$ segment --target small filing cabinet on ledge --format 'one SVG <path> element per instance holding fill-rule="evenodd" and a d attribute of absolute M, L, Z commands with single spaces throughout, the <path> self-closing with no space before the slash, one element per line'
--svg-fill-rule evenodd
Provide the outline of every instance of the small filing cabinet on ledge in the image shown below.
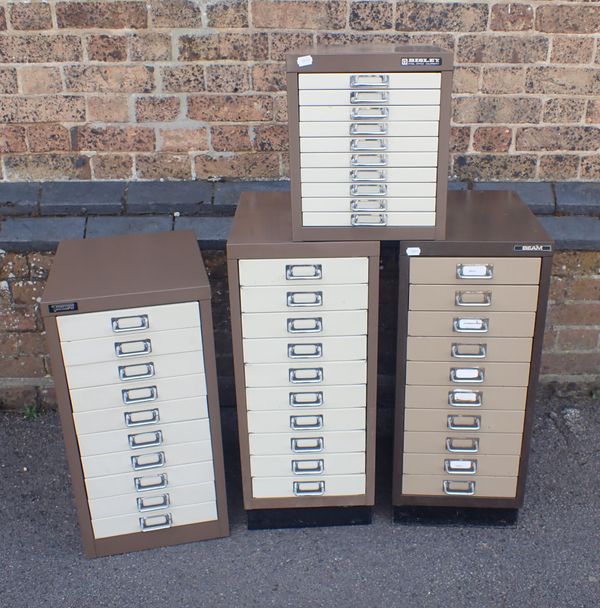
<path fill-rule="evenodd" d="M 244 501 L 250 528 L 257 528 L 370 522 L 374 493 L 379 243 L 373 242 L 331 242 L 306 243 L 292 242 L 289 193 L 243 192 L 227 246 L 232 331 Z"/>
<path fill-rule="evenodd" d="M 181 231 L 60 242 L 41 305 L 46 328 L 60 414 L 85 554 L 94 557 L 228 535 L 228 528 L 209 283 L 193 232 Z"/>
<path fill-rule="evenodd" d="M 447 182 L 450 106 L 452 83 L 452 53 L 430 46 L 389 46 L 385 47 L 356 46 L 319 48 L 287 55 L 287 78 L 293 239 L 302 241 L 325 240 L 358 240 L 439 239 L 444 237 Z"/>
<path fill-rule="evenodd" d="M 488 507 L 514 517 L 523 497 L 533 418 L 533 410 L 540 360 L 552 258 L 552 242 L 530 210 L 514 194 L 506 192 L 451 192 L 449 196 L 447 236 L 445 241 L 404 241 L 400 243 L 400 272 L 397 383 L 393 499 L 397 521 L 418 511 L 409 507 Z"/>

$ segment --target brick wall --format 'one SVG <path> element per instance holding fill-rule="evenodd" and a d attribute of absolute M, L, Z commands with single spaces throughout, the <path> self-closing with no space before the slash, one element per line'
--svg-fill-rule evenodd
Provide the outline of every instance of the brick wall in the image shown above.
<path fill-rule="evenodd" d="M 82 179 L 202 179 L 218 177 L 241 179 L 286 177 L 286 105 L 282 60 L 286 50 L 302 46 L 359 42 L 432 43 L 454 50 L 456 62 L 451 173 L 463 180 L 592 180 L 600 177 L 600 160 L 595 152 L 600 146 L 600 54 L 596 35 L 600 28 L 600 9 L 597 2 L 446 2 L 374 0 L 169 0 L 0 2 L 0 132 L 1 178 L 8 181 Z"/>

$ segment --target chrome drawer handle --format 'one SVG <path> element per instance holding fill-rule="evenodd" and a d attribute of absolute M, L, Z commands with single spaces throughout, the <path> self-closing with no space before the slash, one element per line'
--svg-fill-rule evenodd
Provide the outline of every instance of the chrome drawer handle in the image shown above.
<path fill-rule="evenodd" d="M 371 119 L 376 120 L 387 119 L 389 116 L 389 107 L 352 107 L 350 113 L 350 119 L 353 120 L 357 119 L 362 120 L 367 120 Z"/>
<path fill-rule="evenodd" d="M 145 339 L 144 340 L 121 342 L 114 342 L 115 355 L 120 358 L 126 357 L 137 356 L 152 353 L 151 339 Z M 138 344 L 142 346 L 136 350 L 126 350 L 127 347 L 133 345 L 138 345 Z"/>
<path fill-rule="evenodd" d="M 314 344 L 288 344 L 288 358 L 293 359 L 313 359 L 322 358 L 323 354 L 323 348 L 321 343 L 316 343 Z"/>
<path fill-rule="evenodd" d="M 453 407 L 481 407 L 483 403 L 483 395 L 481 391 L 471 391 L 459 389 L 456 389 L 448 392 L 448 404 Z"/>
<path fill-rule="evenodd" d="M 386 135 L 388 132 L 388 127 L 387 123 L 351 123 L 349 130 L 349 135 Z"/>
<path fill-rule="evenodd" d="M 295 369 L 289 369 L 289 382 L 296 384 L 314 384 L 323 382 L 324 377 L 323 368 L 299 368 Z"/>
<path fill-rule="evenodd" d="M 111 323 L 112 331 L 116 333 L 145 330 L 149 328 L 149 319 L 147 314 L 145 314 L 132 316 L 116 317 L 111 318 Z"/>
<path fill-rule="evenodd" d="M 487 333 L 489 330 L 489 319 L 485 318 L 454 318 L 453 323 L 453 331 L 459 333 Z"/>
<path fill-rule="evenodd" d="M 324 470 L 324 459 L 319 459 L 317 460 L 292 460 L 292 473 L 296 475 L 316 475 L 323 474 Z"/>
<path fill-rule="evenodd" d="M 131 449 L 137 449 L 161 445 L 163 440 L 162 431 L 158 431 L 142 433 L 128 435 L 128 442 Z M 145 440 L 140 438 L 146 437 L 151 436 L 152 438 Z"/>
<path fill-rule="evenodd" d="M 164 494 L 154 497 L 139 497 L 136 499 L 138 511 L 141 512 L 145 512 L 159 510 L 170 507 L 170 498 L 169 494 Z M 153 502 L 157 500 L 155 499 L 159 499 L 159 502 Z"/>
<path fill-rule="evenodd" d="M 388 87 L 390 79 L 388 74 L 353 74 L 350 78 L 350 87 Z"/>
<path fill-rule="evenodd" d="M 350 210 L 354 212 L 370 212 L 387 211 L 387 201 L 384 199 L 358 199 L 350 201 Z"/>
<path fill-rule="evenodd" d="M 159 422 L 160 418 L 158 407 L 153 409 L 134 412 L 124 412 L 125 423 L 127 427 L 134 427 L 155 424 Z"/>
<path fill-rule="evenodd" d="M 446 438 L 446 451 L 453 453 L 479 453 L 479 438 L 469 438 L 465 439 L 461 438 Z M 456 442 L 470 442 L 469 446 L 462 446 L 457 444 Z"/>
<path fill-rule="evenodd" d="M 445 459 L 444 464 L 444 469 L 446 473 L 450 474 L 473 475 L 477 473 L 477 460 L 462 460 Z"/>
<path fill-rule="evenodd" d="M 323 322 L 321 317 L 315 318 L 307 318 L 287 319 L 287 329 L 288 333 L 296 334 L 307 333 L 320 333 L 323 329 Z M 309 323 L 308 327 L 302 325 L 305 324 Z"/>
<path fill-rule="evenodd" d="M 492 293 L 488 291 L 456 291 L 455 294 L 455 305 L 461 307 L 487 307 L 491 306 L 492 302 Z M 470 296 L 477 295 L 483 296 L 481 301 L 465 301 L 465 295 Z"/>
<path fill-rule="evenodd" d="M 287 292 L 287 307 L 317 307 L 323 305 L 323 291 L 316 291 L 314 292 Z"/>
<path fill-rule="evenodd" d="M 376 196 L 380 195 L 384 196 L 387 195 L 387 184 L 350 184 L 350 196 Z"/>
<path fill-rule="evenodd" d="M 153 377 L 155 374 L 155 370 L 153 362 L 148 362 L 148 363 L 128 365 L 129 366 L 118 366 L 118 374 L 121 381 L 135 380 Z M 133 371 L 137 368 L 143 368 L 143 371 L 137 373 Z M 129 372 L 128 370 L 133 370 Z"/>
<path fill-rule="evenodd" d="M 314 438 L 291 438 L 291 450 L 296 453 L 305 452 L 321 452 L 324 448 L 324 439 L 321 437 Z"/>
<path fill-rule="evenodd" d="M 451 368 L 450 373 L 450 381 L 454 383 L 483 383 L 485 379 L 485 370 L 478 368 Z"/>
<path fill-rule="evenodd" d="M 493 278 L 493 265 L 489 264 L 457 264 L 456 269 L 456 277 L 459 279 L 478 279 L 489 280 Z"/>
<path fill-rule="evenodd" d="M 350 104 L 372 104 L 389 103 L 389 91 L 350 91 Z"/>
<path fill-rule="evenodd" d="M 487 354 L 487 344 L 470 344 L 452 343 L 451 348 L 451 357 L 459 359 L 482 359 L 486 358 Z M 461 348 L 468 348 L 466 349 L 476 347 L 477 351 L 475 352 L 461 352 Z"/>
<path fill-rule="evenodd" d="M 386 181 L 387 175 L 385 170 L 365 169 L 352 169 L 350 173 L 351 180 L 357 182 L 377 182 Z"/>
<path fill-rule="evenodd" d="M 299 496 L 311 495 L 316 496 L 325 494 L 325 481 L 311 482 L 305 482 L 293 481 L 293 491 L 294 495 Z"/>
<path fill-rule="evenodd" d="M 361 139 L 352 139 L 350 143 L 350 151 L 378 151 L 387 150 L 387 140 L 380 138 L 363 138 Z"/>
<path fill-rule="evenodd" d="M 136 492 L 142 492 L 166 488 L 168 484 L 168 478 L 166 473 L 161 473 L 153 477 L 138 477 L 134 478 L 134 484 Z M 150 479 L 156 479 L 157 481 L 148 483 L 147 480 Z M 146 480 L 146 483 L 143 481 Z"/>
<path fill-rule="evenodd" d="M 471 496 L 475 494 L 475 489 L 476 485 L 474 481 L 463 482 L 457 481 L 443 480 L 443 490 L 445 494 L 450 495 L 454 495 Z M 460 484 L 466 484 L 466 487 L 461 486 Z"/>
<path fill-rule="evenodd" d="M 388 215 L 385 213 L 374 214 L 364 213 L 352 213 L 351 216 L 351 226 L 386 226 L 388 219 Z"/>
<path fill-rule="evenodd" d="M 136 456 L 131 456 L 132 469 L 135 471 L 144 470 L 163 467 L 166 463 L 165 453 L 161 451 L 151 454 L 147 454 Z M 146 459 L 152 456 L 152 460 L 151 460 L 142 463 L 142 459 Z"/>
<path fill-rule="evenodd" d="M 324 398 L 322 390 L 317 392 L 289 392 L 289 405 L 292 407 L 321 407 L 324 403 Z M 315 396 L 311 399 L 306 398 L 309 396 Z"/>
<path fill-rule="evenodd" d="M 475 416 L 467 417 L 471 419 L 471 423 L 461 423 L 456 421 L 459 416 L 452 415 L 447 415 L 447 425 L 448 429 L 453 430 L 467 430 L 472 431 L 481 429 L 481 416 Z M 465 416 L 460 416 L 462 418 L 468 418 Z"/>
<path fill-rule="evenodd" d="M 318 280 L 322 278 L 322 264 L 296 264 L 294 265 L 286 265 L 286 280 Z"/>
<path fill-rule="evenodd" d="M 290 428 L 295 431 L 302 430 L 319 430 L 323 428 L 323 415 L 307 415 L 305 416 L 290 416 Z"/>
<path fill-rule="evenodd" d="M 387 166 L 388 162 L 387 154 L 368 154 L 362 153 L 360 154 L 355 154 L 351 155 L 351 160 L 350 164 L 354 167 L 382 167 Z"/>
<path fill-rule="evenodd" d="M 158 397 L 157 386 L 149 386 L 147 387 L 143 387 L 132 389 L 122 389 L 122 402 L 127 405 L 155 401 Z M 131 396 L 142 391 L 142 395 L 137 397 Z M 143 391 L 149 391 L 146 395 Z"/>
<path fill-rule="evenodd" d="M 142 532 L 147 532 L 155 530 L 166 529 L 170 528 L 172 525 L 172 517 L 170 513 L 168 513 L 163 515 L 147 517 L 148 518 L 140 517 L 139 520 L 140 528 Z M 152 523 L 151 524 L 152 520 L 157 520 L 156 523 Z"/>

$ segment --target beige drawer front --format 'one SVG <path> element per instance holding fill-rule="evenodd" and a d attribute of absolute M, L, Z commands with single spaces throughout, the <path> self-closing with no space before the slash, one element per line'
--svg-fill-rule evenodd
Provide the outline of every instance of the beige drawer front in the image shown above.
<path fill-rule="evenodd" d="M 302 214 L 304 226 L 345 226 L 366 227 L 373 226 L 377 227 L 386 226 L 434 226 L 436 217 L 435 213 L 402 212 L 368 213 L 342 213 L 314 212 L 307 213 Z"/>
<path fill-rule="evenodd" d="M 407 338 L 407 360 L 420 361 L 449 361 L 459 365 L 482 364 L 489 362 L 530 362 L 532 338 L 486 338 L 460 337 L 418 337 Z"/>
<path fill-rule="evenodd" d="M 480 432 L 485 433 L 521 433 L 523 428 L 524 412 L 520 411 L 489 410 L 478 412 L 462 412 L 427 409 L 420 410 L 408 408 L 405 412 L 405 431 L 443 432 L 454 431 L 469 434 Z"/>
<path fill-rule="evenodd" d="M 417 454 L 409 453 L 404 455 L 402 468 L 405 475 L 444 475 L 448 479 L 458 476 L 463 477 L 468 475 L 474 479 L 485 476 L 517 477 L 520 461 L 519 455 L 481 455 L 470 458 L 463 456 L 454 457 L 450 455 L 426 454 Z"/>
<path fill-rule="evenodd" d="M 340 113 L 345 117 L 349 108 L 360 106 L 381 105 L 407 106 L 424 105 L 440 105 L 440 89 L 393 89 L 388 91 L 379 91 L 319 90 L 299 90 L 298 95 L 299 106 L 340 106 Z"/>
<path fill-rule="evenodd" d="M 180 399 L 203 396 L 207 394 L 206 378 L 204 373 L 186 375 L 170 378 L 162 378 L 158 380 L 152 378 L 138 381 L 120 382 L 116 384 L 76 389 L 70 391 L 72 410 L 76 412 L 83 412 L 106 409 L 115 407 L 119 408 L 140 405 L 148 406 Z"/>
<path fill-rule="evenodd" d="M 423 105 L 401 106 L 389 105 L 391 106 L 372 104 L 374 105 L 338 106 L 333 105 L 307 106 L 299 106 L 299 118 L 301 122 L 338 122 L 369 120 L 382 120 L 411 122 L 416 121 L 439 121 L 440 111 L 439 105 Z"/>
<path fill-rule="evenodd" d="M 350 197 L 354 200 L 369 199 L 382 197 L 415 198 L 426 198 L 435 197 L 437 186 L 435 182 L 422 183 L 396 183 L 392 182 L 378 183 L 304 183 L 300 185 L 303 198 L 322 198 Z"/>
<path fill-rule="evenodd" d="M 274 410 L 281 409 L 287 411 L 301 411 L 307 408 L 321 407 L 325 409 L 366 407 L 366 384 L 359 385 L 337 386 L 328 386 L 315 388 L 297 387 L 292 389 L 279 387 L 259 388 L 250 388 L 246 390 L 246 406 L 248 410 Z"/>
<path fill-rule="evenodd" d="M 421 136 L 411 137 L 376 137 L 356 136 L 345 139 L 321 137 L 300 138 L 301 165 L 306 166 L 320 166 L 304 164 L 304 156 L 315 155 L 328 159 L 339 154 L 347 154 L 350 160 L 350 154 L 354 154 L 358 157 L 364 153 L 384 153 L 388 155 L 389 165 L 404 166 L 420 166 L 416 164 L 407 165 L 406 160 L 401 164 L 395 163 L 395 153 L 405 153 L 400 158 L 413 150 L 417 159 L 422 156 L 418 153 L 432 152 L 437 160 L 438 138 Z M 338 165 L 325 163 L 329 167 Z"/>
<path fill-rule="evenodd" d="M 433 453 L 469 457 L 479 454 L 510 454 L 517 455 L 521 453 L 522 437 L 521 433 L 500 433 L 496 432 L 488 433 L 440 432 L 406 431 L 404 435 L 404 453 Z"/>
<path fill-rule="evenodd" d="M 437 179 L 437 169 L 433 167 L 413 167 L 399 168 L 395 167 L 371 168 L 352 168 L 348 166 L 340 168 L 321 167 L 317 168 L 301 168 L 301 180 L 306 182 L 331 183 L 383 183 L 387 182 L 410 183 L 435 183 Z M 406 192 L 406 196 L 411 195 Z"/>
<path fill-rule="evenodd" d="M 345 151 L 337 152 L 309 152 L 300 154 L 300 162 L 302 169 L 319 168 L 324 167 L 352 169 L 358 167 L 380 166 L 405 168 L 422 167 L 437 167 L 437 153 L 433 151 L 423 151 L 411 153 L 407 151 L 367 153 L 353 153 Z"/>
<path fill-rule="evenodd" d="M 92 524 L 95 538 L 103 538 L 141 532 L 144 526 L 145 533 L 151 533 L 155 530 L 209 521 L 217 520 L 217 508 L 215 500 L 203 503 L 183 506 L 162 511 L 123 515 L 119 516 L 92 520 Z"/>
<path fill-rule="evenodd" d="M 539 275 L 541 262 L 539 258 L 475 258 L 471 257 L 459 258 L 411 258 L 410 263 L 410 282 L 417 284 L 461 284 L 478 283 L 516 285 L 526 284 L 537 285 L 539 281 Z"/>
<path fill-rule="evenodd" d="M 365 360 L 367 353 L 367 336 L 341 336 L 316 339 L 303 337 L 290 339 L 286 338 L 272 339 L 245 339 L 243 343 L 244 361 L 248 363 L 271 363 L 283 361 L 294 362 L 312 362 L 318 363 L 324 361 L 348 361 Z"/>
<path fill-rule="evenodd" d="M 403 475 L 402 482 L 402 493 L 406 495 L 428 495 L 435 496 L 442 495 L 465 497 L 463 496 L 484 497 L 511 498 L 516 495 L 517 485 L 517 477 L 479 477 L 472 479 L 468 476 L 461 477 L 434 475 Z"/>
<path fill-rule="evenodd" d="M 441 88 L 441 74 L 434 72 L 414 72 L 410 73 L 402 72 L 391 73 L 385 72 L 364 72 L 360 73 L 326 73 L 298 74 L 298 86 L 299 90 L 312 89 L 320 90 L 329 89 L 351 89 L 364 90 L 375 89 L 379 90 L 390 89 L 410 89 Z"/>
<path fill-rule="evenodd" d="M 366 428 L 366 415 L 365 408 L 358 408 L 344 409 L 340 408 L 331 410 L 307 410 L 300 412 L 272 411 L 248 411 L 248 428 L 250 433 L 284 433 L 290 431 L 312 435 L 317 432 L 362 430 Z"/>
<path fill-rule="evenodd" d="M 365 282 L 361 284 L 308 286 L 299 285 L 289 286 L 257 287 L 242 287 L 240 291 L 241 303 L 241 311 L 246 312 L 312 311 L 329 310 L 349 310 L 366 309 L 368 305 L 368 286 Z"/>
<path fill-rule="evenodd" d="M 296 477 L 258 477 L 252 479 L 252 493 L 254 498 L 296 497 L 321 496 L 341 496 L 360 495 L 366 493 L 366 475 L 341 475 L 318 477 L 308 477 L 301 480 Z"/>
<path fill-rule="evenodd" d="M 410 311 L 408 317 L 408 336 L 449 336 L 514 337 L 529 337 L 533 336 L 535 320 L 535 312 L 514 312 L 466 313 L 423 311 Z"/>
<path fill-rule="evenodd" d="M 127 473 L 105 477 L 96 477 L 85 481 L 88 499 L 92 501 L 103 498 L 135 493 L 140 496 L 157 493 L 169 492 L 176 487 L 210 482 L 214 482 L 214 470 L 212 461 L 207 461 L 178 466 L 169 466 L 163 470 L 131 471 Z"/>
<path fill-rule="evenodd" d="M 310 475 L 339 475 L 364 474 L 366 465 L 365 460 L 365 454 L 358 453 L 334 454 L 290 457 L 289 455 L 283 456 L 251 456 L 251 471 L 252 477 L 283 477 L 291 475 L 300 479 Z"/>
<path fill-rule="evenodd" d="M 193 442 L 205 440 L 210 438 L 210 428 L 208 419 L 200 419 L 161 425 L 158 427 L 111 431 L 103 433 L 95 433 L 78 437 L 81 456 L 89 456 L 126 451 L 130 446 L 130 441 L 135 444 L 136 448 L 131 450 L 131 454 L 135 455 L 138 450 L 151 448 L 155 451 L 172 444 Z"/>
<path fill-rule="evenodd" d="M 242 332 L 244 338 L 275 338 L 295 336 L 303 337 L 312 336 L 367 335 L 367 311 L 362 309 L 357 311 L 325 311 L 321 312 L 311 311 L 288 313 L 242 313 Z"/>
<path fill-rule="evenodd" d="M 206 418 L 208 414 L 206 397 L 197 397 L 177 401 L 152 404 L 144 404 L 133 407 L 116 408 L 86 412 L 74 413 L 74 420 L 78 435 L 110 431 L 121 429 L 125 430 L 148 429 L 165 424 L 191 419 Z"/>
<path fill-rule="evenodd" d="M 405 386 L 405 407 L 411 409 L 439 409 L 461 411 L 466 409 L 471 410 L 477 409 L 494 410 L 525 410 L 527 387 L 487 387 L 483 388 L 471 387 L 425 386 Z"/>
<path fill-rule="evenodd" d="M 294 286 L 298 285 L 305 286 L 328 284 L 332 285 L 368 283 L 369 262 L 367 257 L 358 257 L 354 258 L 303 258 L 293 259 L 239 260 L 239 277 L 241 286 L 262 286 L 277 285 Z"/>
<path fill-rule="evenodd" d="M 377 197 L 361 197 L 357 198 L 347 197 L 332 198 L 322 197 L 303 197 L 302 202 L 302 212 L 344 212 L 348 213 L 367 212 L 434 212 L 436 208 L 436 201 L 434 197 L 393 198 Z"/>
<path fill-rule="evenodd" d="M 203 441 L 172 445 L 165 447 L 136 450 L 134 454 L 129 448 L 125 451 L 85 457 L 81 458 L 84 474 L 87 480 L 97 477 L 113 476 L 134 471 L 141 472 L 162 470 L 167 466 L 176 466 L 213 460 L 211 440 Z"/>
<path fill-rule="evenodd" d="M 353 431 L 329 432 L 317 432 L 310 434 L 306 432 L 270 433 L 249 433 L 249 446 L 251 455 L 280 455 L 285 454 L 311 456 L 318 454 L 357 452 L 364 453 L 366 448 L 366 435 L 363 429 Z"/>
<path fill-rule="evenodd" d="M 142 333 L 194 327 L 200 327 L 199 305 L 196 301 L 183 303 L 106 311 L 62 316 L 57 317 L 57 323 L 61 342 L 94 338 L 120 336 L 133 336 Z"/>
<path fill-rule="evenodd" d="M 299 134 L 301 138 L 327 138 L 338 137 L 342 138 L 365 137 L 438 137 L 439 129 L 439 124 L 436 120 L 426 121 L 413 121 L 395 122 L 382 120 L 381 122 L 363 121 L 331 122 L 327 123 L 315 121 L 299 123 Z M 329 141 L 328 146 L 334 143 Z"/>
<path fill-rule="evenodd" d="M 247 387 L 264 387 L 279 386 L 292 388 L 297 387 L 313 387 L 335 385 L 346 385 L 358 382 L 366 383 L 367 368 L 366 361 L 344 361 L 346 362 L 293 363 L 245 364 L 245 378 Z"/>
<path fill-rule="evenodd" d="M 465 287 L 442 285 L 411 285 L 410 289 L 409 306 L 411 310 L 449 310 L 467 314 L 471 311 L 483 312 L 488 311 L 533 311 L 537 310 L 538 289 L 537 285 L 521 285 L 517 286 L 497 285 L 484 285 L 478 284 Z"/>
<path fill-rule="evenodd" d="M 467 386 L 473 387 L 484 386 L 527 386 L 529 378 L 529 363 L 468 363 L 464 362 L 456 363 L 408 361 L 407 366 L 406 384 L 413 385 L 423 385 L 427 384 L 438 385 L 447 384 L 454 387 Z"/>

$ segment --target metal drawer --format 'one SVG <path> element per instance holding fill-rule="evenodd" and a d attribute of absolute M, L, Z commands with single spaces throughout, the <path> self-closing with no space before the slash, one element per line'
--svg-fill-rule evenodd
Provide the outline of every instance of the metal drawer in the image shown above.
<path fill-rule="evenodd" d="M 443 362 L 433 362 L 407 361 L 406 385 L 442 385 L 446 384 L 453 387 L 469 386 L 475 388 L 479 386 L 527 386 L 529 379 L 529 363 L 494 363 L 460 362 L 453 363 Z"/>
<path fill-rule="evenodd" d="M 357 105 L 353 106 L 344 106 L 326 105 L 299 106 L 299 122 L 319 122 L 376 121 L 385 120 L 403 122 L 438 121 L 440 117 L 440 105 L 407 105 L 401 106 L 372 104 L 368 106 Z"/>
<path fill-rule="evenodd" d="M 251 455 L 280 455 L 284 454 L 297 455 L 307 455 L 335 453 L 358 452 L 364 453 L 366 448 L 366 434 L 364 430 L 353 430 L 355 431 L 321 432 L 309 433 L 305 432 L 269 433 L 249 433 L 249 451 Z"/>
<path fill-rule="evenodd" d="M 343 197 L 362 198 L 396 197 L 400 198 L 415 197 L 435 197 L 437 185 L 435 181 L 419 183 L 417 179 L 412 182 L 395 182 L 389 181 L 380 183 L 376 182 L 372 183 L 331 182 L 311 183 L 303 182 L 300 186 L 303 197 L 328 198 Z"/>
<path fill-rule="evenodd" d="M 366 475 L 338 475 L 320 478 L 316 477 L 309 477 L 301 480 L 296 477 L 258 477 L 252 479 L 252 494 L 254 498 L 297 497 L 322 496 L 341 496 L 360 495 L 366 493 Z"/>
<path fill-rule="evenodd" d="M 438 137 L 440 123 L 436 120 L 426 121 L 393 121 L 381 120 L 377 122 L 367 120 L 363 121 L 349 121 L 334 121 L 327 123 L 318 121 L 304 122 L 299 122 L 299 135 L 306 144 L 306 138 L 331 138 L 370 137 Z M 334 144 L 329 140 L 329 145 Z"/>
<path fill-rule="evenodd" d="M 436 201 L 434 197 L 418 197 L 390 198 L 385 196 L 363 197 L 328 197 L 302 197 L 302 212 L 343 212 L 347 213 L 368 212 L 434 212 L 436 208 Z"/>
<path fill-rule="evenodd" d="M 348 163 L 347 167 L 335 168 L 328 167 L 310 168 L 302 167 L 300 171 L 302 182 L 333 183 L 384 183 L 388 182 L 409 183 L 437 183 L 437 169 L 433 167 L 407 167 L 403 168 L 382 166 L 381 168 L 374 167 L 366 168 L 351 168 Z M 406 197 L 412 194 L 406 192 Z"/>
<path fill-rule="evenodd" d="M 521 433 L 523 429 L 524 411 L 487 410 L 479 412 L 460 412 L 449 410 L 419 409 L 406 409 L 404 416 L 404 426 L 405 432 L 417 431 L 430 432 L 443 432 L 454 431 L 470 435 L 480 433 Z M 424 448 L 420 452 L 427 452 L 431 451 Z"/>
<path fill-rule="evenodd" d="M 247 413 L 249 433 L 284 433 L 291 430 L 296 433 L 300 433 L 312 435 L 317 432 L 362 430 L 366 428 L 366 413 L 365 408 L 358 408 L 344 409 L 340 408 L 329 410 L 309 410 L 298 412 L 276 411 L 251 411 Z"/>
<path fill-rule="evenodd" d="M 298 89 L 310 89 L 322 90 L 327 89 L 359 89 L 364 90 L 381 88 L 386 89 L 441 88 L 441 74 L 437 72 L 363 72 L 359 73 L 322 73 L 298 74 Z"/>
<path fill-rule="evenodd" d="M 483 388 L 473 387 L 422 386 L 405 386 L 405 408 L 415 409 L 472 410 L 476 409 L 495 410 L 524 410 L 527 396 L 527 387 L 487 387 Z"/>
<path fill-rule="evenodd" d="M 404 151 L 385 151 L 385 147 L 373 152 L 350 152 L 348 144 L 344 150 L 330 150 L 323 146 L 320 152 L 307 151 L 300 154 L 300 164 L 303 169 L 327 167 L 332 168 L 361 168 L 386 167 L 391 170 L 395 167 L 404 168 L 437 167 L 437 152 L 431 150 L 431 145 L 421 147 L 428 148 L 423 151 L 410 152 Z M 429 138 L 414 138 L 425 140 Z"/>
<path fill-rule="evenodd" d="M 425 453 L 450 454 L 468 457 L 478 454 L 521 454 L 522 435 L 520 431 L 513 433 L 506 433 L 494 432 L 484 433 L 476 432 L 472 433 L 447 431 L 443 432 L 405 431 L 404 436 L 404 453 Z"/>
<path fill-rule="evenodd" d="M 264 456 L 252 456 L 250 460 L 252 477 L 282 477 L 292 475 L 300 480 L 308 475 L 337 475 L 364 474 L 366 466 L 364 453 L 358 453 L 334 454 L 328 454 L 312 456 L 298 456 L 292 457 L 288 455 Z"/>
<path fill-rule="evenodd" d="M 469 476 L 476 480 L 481 476 L 517 477 L 520 461 L 519 455 L 474 455 L 474 457 L 431 454 L 423 454 L 405 453 L 403 459 L 403 475 L 443 475 L 450 479 L 459 476 Z"/>
<path fill-rule="evenodd" d="M 279 387 L 259 388 L 246 388 L 246 406 L 249 411 L 272 410 L 301 411 L 307 408 L 319 407 L 324 409 L 366 407 L 366 384 L 359 385 L 348 385 L 316 387 L 296 387 L 292 389 Z"/>
<path fill-rule="evenodd" d="M 245 379 L 247 387 L 275 387 L 279 386 L 292 388 L 297 387 L 314 387 L 336 385 L 347 385 L 355 383 L 366 383 L 367 375 L 367 368 L 366 361 L 344 361 L 340 362 L 279 363 L 251 364 L 245 364 Z"/>
<path fill-rule="evenodd" d="M 511 498 L 515 497 L 517 488 L 517 477 L 478 477 L 474 480 L 468 476 L 451 478 L 440 475 L 402 475 L 402 491 L 403 495 L 460 496 Z"/>
<path fill-rule="evenodd" d="M 357 227 L 380 226 L 434 226 L 436 219 L 436 213 L 402 212 L 383 212 L 357 213 L 341 212 L 343 213 L 313 212 L 308 213 L 303 212 L 302 217 L 304 226 L 352 226 Z"/>
<path fill-rule="evenodd" d="M 393 153 L 413 153 L 433 152 L 437 160 L 438 140 L 437 136 L 432 137 L 420 136 L 411 137 L 407 136 L 399 137 L 377 136 L 347 136 L 347 138 L 336 138 L 320 137 L 300 138 L 301 165 L 305 166 L 303 157 L 309 154 L 318 155 L 325 159 L 331 159 L 334 154 L 355 154 L 359 156 L 363 153 L 388 153 L 389 164 L 400 166 L 420 166 L 414 163 L 409 165 L 404 163 L 398 165 L 394 160 L 395 156 Z M 414 155 L 418 158 L 422 157 L 418 154 Z M 329 166 L 337 166 L 326 163 Z"/>
<path fill-rule="evenodd" d="M 430 88 L 432 89 L 401 89 L 379 90 L 298 90 L 298 97 L 299 106 L 338 106 L 345 117 L 349 107 L 379 105 L 392 106 L 425 106 L 429 105 L 438 106 L 440 102 L 440 89 Z"/>

